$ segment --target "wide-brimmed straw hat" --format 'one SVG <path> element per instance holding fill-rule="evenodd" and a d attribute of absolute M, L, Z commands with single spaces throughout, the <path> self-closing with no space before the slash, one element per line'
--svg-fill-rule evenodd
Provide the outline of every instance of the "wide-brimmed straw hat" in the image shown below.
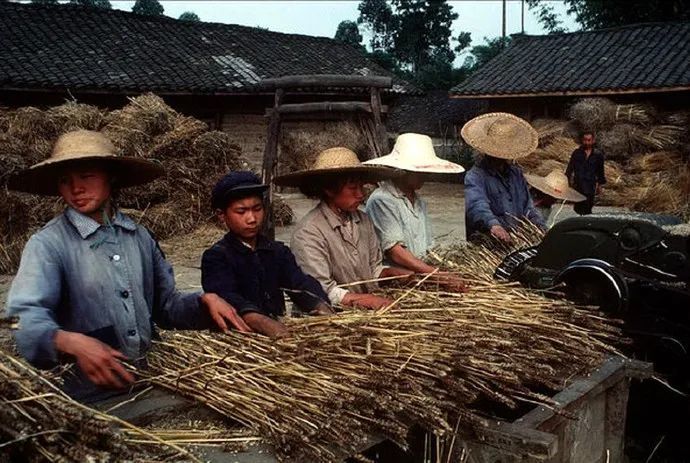
<path fill-rule="evenodd" d="M 464 172 L 465 169 L 460 165 L 441 159 L 436 155 L 431 138 L 423 134 L 409 133 L 398 135 L 393 149 L 390 154 L 364 162 L 365 165 L 375 165 L 386 166 L 412 172 L 429 173 L 442 173 L 455 174 Z"/>
<path fill-rule="evenodd" d="M 564 173 L 558 170 L 553 170 L 545 177 L 529 174 L 524 174 L 526 180 L 531 186 L 544 193 L 557 199 L 578 203 L 577 202 L 585 201 L 586 197 L 569 186 L 568 178 Z"/>
<path fill-rule="evenodd" d="M 483 154 L 498 158 L 511 160 L 521 158 L 531 154 L 538 146 L 538 133 L 528 122 L 512 114 L 498 112 L 500 113 L 487 113 L 474 118 L 466 123 L 461 130 L 461 136 L 469 145 Z"/>
<path fill-rule="evenodd" d="M 147 183 L 164 173 L 162 166 L 153 162 L 143 159 L 118 155 L 116 150 L 108 138 L 100 132 L 81 130 L 64 133 L 57 140 L 49 158 L 30 167 L 18 173 L 9 179 L 8 187 L 13 190 L 37 194 L 54 196 L 59 195 L 57 186 L 59 173 L 65 169 L 85 162 L 102 161 L 109 173 L 117 178 L 117 186 L 121 188 L 130 187 Z"/>
<path fill-rule="evenodd" d="M 394 177 L 399 174 L 395 170 L 385 167 L 365 165 L 360 162 L 356 154 L 352 150 L 342 147 L 335 147 L 320 152 L 311 168 L 276 177 L 274 180 L 275 185 L 298 187 L 303 185 L 318 177 L 340 175 L 347 175 L 356 176 L 366 182 L 376 182 Z"/>

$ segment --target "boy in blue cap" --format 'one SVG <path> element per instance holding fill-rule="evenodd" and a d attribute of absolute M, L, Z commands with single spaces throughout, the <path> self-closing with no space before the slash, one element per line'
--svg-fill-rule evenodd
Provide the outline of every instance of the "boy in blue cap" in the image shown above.
<path fill-rule="evenodd" d="M 202 259 L 202 285 L 205 290 L 215 292 L 233 306 L 244 320 L 254 331 L 273 337 L 279 337 L 287 334 L 287 328 L 276 319 L 285 312 L 284 289 L 296 305 L 311 314 L 322 315 L 333 313 L 322 287 L 315 279 L 302 271 L 289 248 L 281 243 L 270 240 L 260 233 L 264 218 L 264 193 L 269 187 L 261 183 L 256 174 L 246 171 L 228 173 L 217 183 L 212 192 L 212 205 L 219 219 L 226 225 L 228 232 L 222 239 L 204 252 Z"/>

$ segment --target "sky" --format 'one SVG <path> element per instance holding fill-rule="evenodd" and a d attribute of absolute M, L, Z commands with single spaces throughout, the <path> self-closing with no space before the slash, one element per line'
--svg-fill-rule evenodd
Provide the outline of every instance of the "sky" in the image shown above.
<path fill-rule="evenodd" d="M 221 0 L 209 1 L 201 0 L 187 1 L 183 0 L 165 1 L 160 1 L 164 8 L 164 14 L 176 18 L 185 11 L 194 11 L 202 21 L 258 26 L 277 32 L 295 33 L 318 36 L 333 37 L 339 23 L 344 20 L 357 20 L 359 0 L 346 1 L 342 0 Z M 501 35 L 502 0 L 462 0 L 449 2 L 459 16 L 453 25 L 453 36 L 457 36 L 463 30 L 471 33 L 472 45 L 482 44 L 484 37 L 495 37 Z M 521 24 L 521 2 L 517 0 L 507 0 L 506 27 L 508 34 L 520 32 Z M 552 4 L 569 31 L 577 30 L 578 26 L 574 19 L 566 14 L 566 7 L 561 0 L 553 0 Z M 544 32 L 535 15 L 525 6 L 525 33 L 538 35 Z M 110 0 L 113 7 L 129 11 L 135 1 Z"/>

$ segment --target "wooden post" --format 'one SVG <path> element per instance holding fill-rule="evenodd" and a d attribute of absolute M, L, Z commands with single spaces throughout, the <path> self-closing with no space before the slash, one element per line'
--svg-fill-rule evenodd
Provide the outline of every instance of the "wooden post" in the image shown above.
<path fill-rule="evenodd" d="M 274 106 L 270 116 L 266 144 L 263 158 L 262 175 L 262 181 L 269 186 L 265 217 L 263 228 L 264 234 L 270 239 L 274 239 L 275 235 L 275 226 L 272 208 L 273 191 L 272 178 L 277 162 L 279 137 L 280 131 L 280 113 L 278 109 L 280 107 L 284 93 L 284 89 L 278 88 L 275 93 Z"/>
<path fill-rule="evenodd" d="M 382 110 L 381 99 L 379 88 L 372 87 L 370 88 L 371 100 L 372 114 L 374 122 L 377 150 L 376 157 L 381 156 L 386 154 L 388 147 L 387 135 L 385 127 L 382 123 L 381 114 Z"/>

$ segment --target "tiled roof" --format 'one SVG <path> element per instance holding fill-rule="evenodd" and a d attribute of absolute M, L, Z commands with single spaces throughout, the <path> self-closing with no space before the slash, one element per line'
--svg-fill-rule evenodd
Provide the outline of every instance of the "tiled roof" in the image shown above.
<path fill-rule="evenodd" d="M 542 36 L 516 36 L 509 47 L 481 68 L 467 80 L 452 89 L 451 93 L 458 96 L 501 96 L 543 94 L 547 95 L 566 94 L 579 95 L 603 93 L 621 93 L 676 89 L 690 89 L 690 22 L 671 22 L 633 25 L 601 30 Z"/>
<path fill-rule="evenodd" d="M 264 78 L 306 74 L 391 75 L 355 48 L 328 38 L 279 33 L 245 26 L 175 20 L 171 18 L 146 16 L 117 10 L 108 10 L 67 4 L 47 5 L 0 2 L 0 88 L 51 88 L 83 91 L 185 93 L 243 93 L 257 91 L 257 83 Z M 412 85 L 394 77 L 392 90 L 397 93 L 417 92 Z"/>
<path fill-rule="evenodd" d="M 431 91 L 422 96 L 405 95 L 400 97 L 388 116 L 387 125 L 389 131 L 398 133 L 409 132 L 419 133 L 439 137 L 453 137 L 456 125 L 464 123 L 481 112 L 481 104 L 476 101 L 454 99 L 450 98 L 447 91 Z"/>

